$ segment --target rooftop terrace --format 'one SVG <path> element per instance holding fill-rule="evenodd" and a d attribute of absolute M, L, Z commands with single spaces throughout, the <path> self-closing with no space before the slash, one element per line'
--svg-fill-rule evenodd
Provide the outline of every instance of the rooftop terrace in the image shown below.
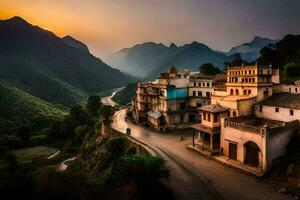
<path fill-rule="evenodd" d="M 262 118 L 258 118 L 253 115 L 249 115 L 247 116 L 243 116 L 233 117 L 225 119 L 224 127 L 230 127 L 247 130 L 248 131 L 260 133 L 263 133 L 263 130 L 268 129 L 273 129 L 285 127 L 287 124 L 287 123 L 280 121 L 273 120 Z"/>

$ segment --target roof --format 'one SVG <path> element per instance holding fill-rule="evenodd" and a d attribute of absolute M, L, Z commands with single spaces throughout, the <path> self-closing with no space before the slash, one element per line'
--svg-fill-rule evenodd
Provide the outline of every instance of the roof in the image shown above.
<path fill-rule="evenodd" d="M 190 127 L 198 131 L 200 131 L 211 134 L 219 133 L 220 131 L 220 127 L 209 127 L 204 125 L 200 123 L 201 124 L 195 124 L 191 126 Z"/>
<path fill-rule="evenodd" d="M 228 109 L 221 106 L 217 104 L 218 105 L 206 105 L 199 108 L 199 110 L 212 113 L 219 113 L 227 111 Z"/>
<path fill-rule="evenodd" d="M 155 119 L 157 119 L 161 117 L 161 115 L 162 114 L 158 113 L 151 111 L 150 111 L 146 114 L 149 116 Z"/>
<path fill-rule="evenodd" d="M 285 93 L 281 93 L 279 94 L 275 94 L 267 99 L 261 102 L 260 103 L 260 104 L 270 106 L 287 108 L 296 109 L 300 109 L 300 94 Z"/>

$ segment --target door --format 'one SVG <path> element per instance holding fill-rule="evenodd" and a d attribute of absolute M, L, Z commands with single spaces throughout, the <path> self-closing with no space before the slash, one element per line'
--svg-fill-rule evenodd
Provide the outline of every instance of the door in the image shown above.
<path fill-rule="evenodd" d="M 235 160 L 237 160 L 237 145 L 233 143 L 229 143 L 229 158 Z"/>
<path fill-rule="evenodd" d="M 255 143 L 251 142 L 247 142 L 249 143 L 245 144 L 246 152 L 245 164 L 247 164 L 253 166 L 258 167 L 259 163 L 259 150 L 258 146 Z"/>

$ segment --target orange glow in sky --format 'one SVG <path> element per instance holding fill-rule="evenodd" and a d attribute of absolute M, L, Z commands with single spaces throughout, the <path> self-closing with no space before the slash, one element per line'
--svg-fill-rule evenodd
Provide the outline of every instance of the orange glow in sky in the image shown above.
<path fill-rule="evenodd" d="M 109 54 L 122 48 L 132 46 L 138 43 L 153 41 L 168 44 L 174 42 L 179 45 L 191 42 L 195 40 L 206 44 L 214 49 L 223 50 L 227 50 L 232 47 L 251 40 L 256 35 L 264 37 L 275 38 L 279 38 L 288 33 L 295 34 L 299 34 L 300 30 L 300 20 L 290 20 L 300 18 L 299 10 L 300 6 L 300 1 L 296 0 L 285 1 L 277 0 L 252 0 L 250 1 L 238 0 L 144 0 L 0 0 L 0 19 L 6 19 L 15 16 L 20 16 L 30 23 L 48 29 L 61 37 L 66 35 L 70 35 L 88 45 L 89 49 L 97 56 L 104 57 Z"/>

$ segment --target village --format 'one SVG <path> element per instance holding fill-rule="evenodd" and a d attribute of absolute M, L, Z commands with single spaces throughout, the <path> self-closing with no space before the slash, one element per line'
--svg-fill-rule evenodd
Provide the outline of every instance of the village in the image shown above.
<path fill-rule="evenodd" d="M 194 72 L 187 69 L 179 72 L 174 65 L 168 72 L 162 73 L 152 82 L 138 83 L 137 87 L 136 96 L 132 101 L 131 110 L 134 121 L 162 133 L 174 130 L 192 129 L 192 140 L 186 148 L 200 153 L 224 164 L 239 169 L 255 176 L 260 177 L 267 173 L 278 160 L 286 154 L 287 147 L 292 137 L 299 134 L 300 106 L 300 81 L 290 85 L 280 83 L 280 75 L 279 70 L 271 65 L 261 65 L 257 64 L 249 66 L 242 66 L 228 67 L 226 72 L 214 75 L 210 75 L 199 72 Z"/>

